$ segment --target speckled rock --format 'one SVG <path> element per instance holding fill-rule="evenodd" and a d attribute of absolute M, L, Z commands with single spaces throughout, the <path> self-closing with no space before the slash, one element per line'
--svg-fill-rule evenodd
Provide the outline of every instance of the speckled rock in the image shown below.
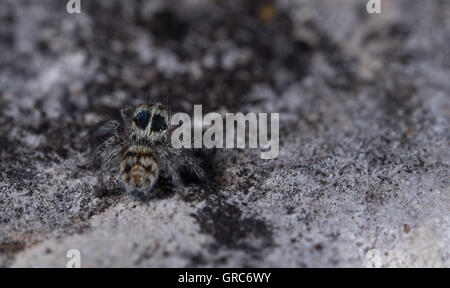
<path fill-rule="evenodd" d="M 68 249 L 80 249 L 82 267 L 204 267 L 268 267 L 365 267 L 370 262 L 369 251 L 377 251 L 378 265 L 385 267 L 450 267 L 450 122 L 450 2 L 443 0 L 414 0 L 382 1 L 382 14 L 368 14 L 361 0 L 237 1 L 185 0 L 181 1 L 82 1 L 82 14 L 67 14 L 64 1 L 24 1 L 2 0 L 0 6 L 0 192 L 0 267 L 66 267 Z M 107 119 L 120 119 L 120 107 L 148 101 L 162 101 L 173 111 L 192 113 L 194 104 L 203 104 L 203 112 L 280 112 L 280 155 L 274 160 L 260 160 L 260 151 L 252 149 L 201 149 L 195 153 L 209 177 L 202 182 L 185 175 L 184 180 L 191 195 L 185 200 L 175 193 L 166 177 L 162 177 L 156 187 L 158 196 L 146 202 L 137 201 L 120 186 L 116 169 L 102 173 L 94 151 L 99 142 L 95 132 Z"/>

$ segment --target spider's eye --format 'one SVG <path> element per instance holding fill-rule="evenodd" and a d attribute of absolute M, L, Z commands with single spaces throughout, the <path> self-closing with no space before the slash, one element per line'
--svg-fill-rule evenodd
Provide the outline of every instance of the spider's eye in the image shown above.
<path fill-rule="evenodd" d="M 141 111 L 134 119 L 134 120 L 136 124 L 140 129 L 144 129 L 147 127 L 150 117 L 150 115 L 148 111 Z"/>
<path fill-rule="evenodd" d="M 167 129 L 167 124 L 166 126 L 165 120 L 162 116 L 158 115 L 155 115 L 152 120 L 151 129 L 153 131 L 159 132 L 163 130 Z"/>

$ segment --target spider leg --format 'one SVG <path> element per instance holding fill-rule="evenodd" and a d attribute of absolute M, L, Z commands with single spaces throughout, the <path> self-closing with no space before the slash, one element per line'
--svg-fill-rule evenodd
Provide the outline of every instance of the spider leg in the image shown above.
<path fill-rule="evenodd" d="M 103 153 L 111 148 L 122 144 L 123 141 L 122 141 L 121 137 L 115 135 L 106 139 L 102 144 L 98 146 L 96 150 L 97 154 L 103 154 Z"/>
<path fill-rule="evenodd" d="M 108 169 L 117 157 L 122 154 L 123 149 L 123 145 L 121 144 L 117 144 L 112 148 L 110 153 L 108 155 L 104 163 L 104 168 L 107 169 Z"/>
<path fill-rule="evenodd" d="M 187 153 L 181 149 L 176 149 L 172 147 L 169 148 L 171 154 L 172 152 L 175 156 L 175 157 L 180 164 L 180 166 L 184 166 L 194 173 L 195 176 L 200 179 L 204 179 L 205 178 L 205 174 L 203 170 L 199 165 L 198 162 Z"/>
<path fill-rule="evenodd" d="M 104 164 L 103 168 L 106 169 L 110 167 L 114 159 L 115 159 L 122 153 L 125 146 L 126 140 L 126 136 L 125 132 L 123 128 L 118 121 L 114 120 L 110 120 L 105 125 L 100 128 L 97 135 L 100 136 L 106 135 L 110 135 L 102 144 L 97 147 L 96 151 L 97 155 L 104 156 Z"/>
<path fill-rule="evenodd" d="M 185 199 L 187 195 L 187 190 L 184 186 L 179 172 L 179 168 L 184 164 L 180 160 L 176 155 L 172 154 L 168 147 L 164 146 L 156 146 L 155 149 L 161 161 L 162 167 L 168 175 L 170 175 L 172 183 L 176 191 Z"/>
<path fill-rule="evenodd" d="M 152 194 L 153 188 L 154 186 L 157 181 L 155 181 L 149 185 L 146 190 L 141 190 L 135 189 L 130 193 L 138 200 L 145 201 L 149 200 L 155 196 L 153 192 Z"/>
<path fill-rule="evenodd" d="M 128 122 L 131 122 L 132 115 L 133 113 L 130 107 L 126 106 L 128 107 L 123 108 L 121 111 L 121 115 L 122 119 Z"/>
<path fill-rule="evenodd" d="M 114 120 L 110 120 L 98 130 L 98 136 L 102 136 L 110 134 L 115 135 L 123 135 L 123 128 L 118 121 Z"/>
<path fill-rule="evenodd" d="M 186 188 L 185 188 L 180 175 L 178 171 L 178 165 L 173 162 L 170 160 L 166 159 L 166 161 L 164 161 L 164 167 L 166 171 L 171 177 L 172 184 L 178 194 L 179 192 L 183 197 L 187 195 L 187 193 Z"/>

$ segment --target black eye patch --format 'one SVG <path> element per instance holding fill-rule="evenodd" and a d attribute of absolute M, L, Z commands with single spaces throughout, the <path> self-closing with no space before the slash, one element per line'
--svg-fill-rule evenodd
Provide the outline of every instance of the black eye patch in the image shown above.
<path fill-rule="evenodd" d="M 159 132 L 163 130 L 167 129 L 167 124 L 166 126 L 165 120 L 162 116 L 158 115 L 154 115 L 153 120 L 152 118 L 151 130 L 154 131 Z"/>
<path fill-rule="evenodd" d="M 140 129 L 144 129 L 147 127 L 150 117 L 150 113 L 147 111 L 141 111 L 134 119 L 134 120 L 136 124 Z"/>

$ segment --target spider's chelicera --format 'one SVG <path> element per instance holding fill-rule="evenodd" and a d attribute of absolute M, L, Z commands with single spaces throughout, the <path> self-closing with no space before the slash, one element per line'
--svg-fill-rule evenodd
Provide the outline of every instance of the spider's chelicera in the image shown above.
<path fill-rule="evenodd" d="M 182 149 L 173 148 L 170 142 L 169 136 L 171 132 L 171 114 L 162 104 L 143 104 L 136 107 L 134 113 L 128 107 L 121 110 L 122 117 L 126 125 L 122 125 L 116 120 L 109 121 L 101 130 L 101 134 L 110 135 L 96 150 L 104 158 L 104 168 L 109 168 L 113 162 L 120 163 L 120 173 L 121 179 L 127 191 L 139 198 L 144 198 L 150 195 L 153 187 L 161 173 L 169 174 L 176 190 L 184 195 L 184 187 L 180 178 L 179 169 L 184 166 L 189 169 L 199 178 L 203 178 L 203 171 L 194 159 Z"/>

